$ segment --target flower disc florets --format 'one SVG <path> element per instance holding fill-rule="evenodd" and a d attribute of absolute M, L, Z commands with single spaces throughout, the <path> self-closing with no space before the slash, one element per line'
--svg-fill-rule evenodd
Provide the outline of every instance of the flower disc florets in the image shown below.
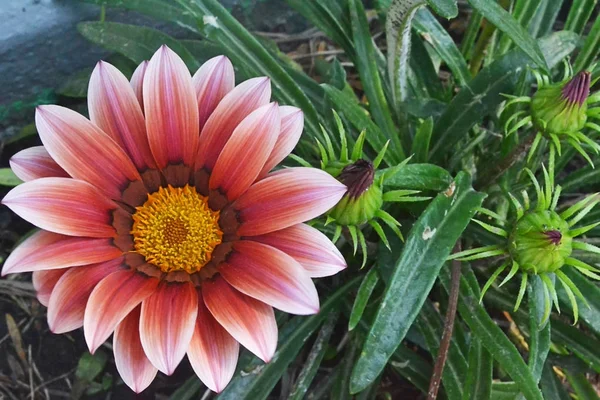
<path fill-rule="evenodd" d="M 569 225 L 555 211 L 547 210 L 527 212 L 517 221 L 509 238 L 509 251 L 513 260 L 517 262 L 522 270 L 529 273 L 537 274 L 555 271 L 563 266 L 566 259 L 572 254 L 572 239 L 569 235 Z"/>

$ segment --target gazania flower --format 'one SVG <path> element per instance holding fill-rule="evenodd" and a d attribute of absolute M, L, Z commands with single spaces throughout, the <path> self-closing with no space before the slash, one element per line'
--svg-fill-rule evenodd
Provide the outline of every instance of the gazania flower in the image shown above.
<path fill-rule="evenodd" d="M 112 335 L 116 366 L 125 383 L 138 393 L 151 383 L 158 370 L 170 375 L 186 354 L 200 379 L 213 391 L 221 391 L 232 377 L 238 359 L 239 343 L 266 362 L 272 358 L 277 344 L 277 328 L 273 308 L 296 314 L 313 314 L 319 311 L 319 299 L 311 278 L 335 274 L 346 266 L 336 247 L 320 232 L 302 223 L 327 211 L 341 199 L 347 188 L 322 170 L 307 168 L 292 168 L 268 172 L 288 155 L 298 140 L 304 123 L 300 109 L 270 103 L 270 81 L 266 78 L 253 78 L 234 87 L 234 70 L 226 57 L 211 58 L 192 77 L 179 57 L 164 45 L 148 62 L 139 66 L 130 82 L 112 65 L 100 62 L 91 76 L 88 97 L 91 121 L 65 107 L 39 106 L 35 120 L 44 147 L 23 150 L 10 161 L 16 174 L 26 182 L 12 190 L 2 201 L 18 215 L 41 228 L 10 255 L 3 268 L 2 274 L 31 271 L 40 301 L 48 307 L 48 325 L 58 334 L 82 327 L 91 353 Z"/>

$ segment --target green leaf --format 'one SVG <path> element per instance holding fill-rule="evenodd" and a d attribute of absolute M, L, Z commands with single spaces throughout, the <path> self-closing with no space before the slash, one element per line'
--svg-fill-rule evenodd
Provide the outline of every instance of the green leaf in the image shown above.
<path fill-rule="evenodd" d="M 491 395 L 492 388 L 493 366 L 493 359 L 488 351 L 482 346 L 480 340 L 476 337 L 472 337 L 470 345 L 468 359 L 468 367 L 463 394 L 463 400 L 489 400 Z"/>
<path fill-rule="evenodd" d="M 388 49 L 387 54 L 388 74 L 392 83 L 392 91 L 394 100 L 397 105 L 406 100 L 408 93 L 408 63 L 411 50 L 411 24 L 416 11 L 425 4 L 425 0 L 394 0 L 387 12 L 386 21 L 386 41 Z"/>
<path fill-rule="evenodd" d="M 177 0 L 186 11 L 186 15 L 192 15 L 197 21 L 198 31 L 212 41 L 221 45 L 224 52 L 232 61 L 234 65 L 243 66 L 250 73 L 256 76 L 268 76 L 271 80 L 273 91 L 273 96 L 284 104 L 297 106 L 303 110 L 305 118 L 305 122 L 308 133 L 302 140 L 312 142 L 311 136 L 321 138 L 318 117 L 316 110 L 311 102 L 276 58 L 221 5 L 217 0 Z"/>
<path fill-rule="evenodd" d="M 579 307 L 579 317 L 593 330 L 598 334 L 600 334 L 600 288 L 595 284 L 573 268 L 563 268 L 562 270 L 581 292 L 590 307 L 584 306 Z M 571 305 L 568 297 L 562 285 L 556 285 L 559 298 L 559 300 L 565 310 L 570 310 Z M 581 305 L 581 300 L 577 300 Z"/>
<path fill-rule="evenodd" d="M 537 10 L 541 6 L 541 1 L 517 0 L 514 6 L 512 14 L 513 17 L 519 25 L 529 28 L 529 23 Z M 511 37 L 505 34 L 504 34 L 500 40 L 497 51 L 499 54 L 503 54 L 508 51 L 512 44 Z"/>
<path fill-rule="evenodd" d="M 353 330 L 360 321 L 372 293 L 379 280 L 379 276 L 376 268 L 372 268 L 365 276 L 360 286 L 355 299 L 348 324 L 348 330 Z"/>
<path fill-rule="evenodd" d="M 542 378 L 540 384 L 543 395 L 545 400 L 570 400 L 569 396 L 562 384 L 554 372 L 550 364 L 547 363 L 543 369 Z"/>
<path fill-rule="evenodd" d="M 197 31 L 197 24 L 195 19 L 188 14 L 183 12 L 182 8 L 170 1 L 162 0 L 80 0 L 86 3 L 114 7 L 124 8 L 140 12 L 156 19 L 169 21 L 192 31 Z"/>
<path fill-rule="evenodd" d="M 544 285 L 539 276 L 534 276 L 528 288 L 529 322 L 529 332 L 530 336 L 529 349 L 529 367 L 536 382 L 539 382 L 542 373 L 542 369 L 545 363 L 550 347 L 550 323 L 546 323 L 542 326 L 544 310 Z"/>
<path fill-rule="evenodd" d="M 161 32 L 151 28 L 112 22 L 82 22 L 77 25 L 78 31 L 88 40 L 109 50 L 114 51 L 128 58 L 137 64 L 141 63 L 145 60 L 149 60 L 159 47 L 165 44 L 168 46 L 182 58 L 190 70 L 195 72 L 201 65 L 180 42 L 173 38 Z"/>
<path fill-rule="evenodd" d="M 436 14 L 444 18 L 448 19 L 455 18 L 458 14 L 458 8 L 456 0 L 427 0 L 429 6 L 434 10 Z"/>
<path fill-rule="evenodd" d="M 390 365 L 392 369 L 405 378 L 424 393 L 427 393 L 432 372 L 432 366 L 422 357 L 413 351 L 400 344 L 390 359 Z"/>
<path fill-rule="evenodd" d="M 332 40 L 341 47 L 343 48 L 347 56 L 352 60 L 356 60 L 356 52 L 352 38 L 352 34 L 349 21 L 341 7 L 336 7 L 335 1 L 293 0 L 286 0 L 289 5 L 301 14 L 322 31 Z"/>
<path fill-rule="evenodd" d="M 98 351 L 93 355 L 87 352 L 83 354 L 79 360 L 76 371 L 75 372 L 75 376 L 82 381 L 91 382 L 102 372 L 108 360 L 106 353 L 102 351 Z"/>
<path fill-rule="evenodd" d="M 595 389 L 584 373 L 571 374 L 567 370 L 566 375 L 568 381 L 575 392 L 578 400 L 600 400 L 600 398 L 597 394 Z"/>
<path fill-rule="evenodd" d="M 468 0 L 469 4 L 478 11 L 491 23 L 506 35 L 510 37 L 516 45 L 520 47 L 540 68 L 547 71 L 549 66 L 536 40 L 530 36 L 528 32 L 505 10 L 497 3 L 493 0 Z"/>
<path fill-rule="evenodd" d="M 447 32 L 428 9 L 422 9 L 417 12 L 413 21 L 414 28 L 425 41 L 429 43 L 451 70 L 454 78 L 460 86 L 464 86 L 472 79 L 466 63 L 462 54 L 456 46 L 454 41 Z"/>
<path fill-rule="evenodd" d="M 5 186 L 13 187 L 23 183 L 23 181 L 15 175 L 11 168 L 0 168 L 0 185 Z"/>
<path fill-rule="evenodd" d="M 197 376 L 194 376 L 189 379 L 179 386 L 175 392 L 169 396 L 169 400 L 190 400 L 196 398 L 198 393 L 203 386 L 202 382 L 198 378 Z"/>
<path fill-rule="evenodd" d="M 563 322 L 555 318 L 552 318 L 552 338 L 553 342 L 564 345 L 584 361 L 597 372 L 600 372 L 600 341 L 588 334 L 584 333 L 579 329 Z"/>
<path fill-rule="evenodd" d="M 586 69 L 591 66 L 598 55 L 600 51 L 600 18 L 596 18 L 590 31 L 588 34 L 583 46 L 576 59 L 574 66 L 574 71 L 578 72 Z"/>
<path fill-rule="evenodd" d="M 515 49 L 485 68 L 464 88 L 455 96 L 442 115 L 436 122 L 433 134 L 433 146 L 430 156 L 430 160 L 436 160 L 441 158 L 443 154 L 453 151 L 455 144 L 467 134 L 469 130 L 485 116 L 496 111 L 497 107 L 506 99 L 500 93 L 512 93 L 518 84 L 520 75 L 528 66 L 528 58 L 522 51 Z M 540 40 L 541 47 L 548 58 L 548 64 L 552 67 L 573 50 L 577 42 L 577 36 L 570 32 L 559 32 Z"/>
<path fill-rule="evenodd" d="M 288 400 L 302 400 L 315 376 L 328 348 L 328 342 L 335 327 L 338 317 L 336 313 L 332 312 L 327 317 L 325 322 L 320 330 L 304 365 L 288 397 Z"/>
<path fill-rule="evenodd" d="M 433 285 L 440 269 L 455 243 L 486 196 L 471 189 L 471 179 L 467 174 L 460 172 L 457 177 L 454 192 L 450 195 L 440 194 L 434 199 L 412 227 L 400 258 L 397 262 L 389 284 L 386 289 L 363 349 L 353 371 L 350 387 L 352 393 L 360 392 L 376 379 L 416 318 L 421 307 Z"/>
<path fill-rule="evenodd" d="M 369 30 L 369 24 L 361 0 L 349 0 L 350 15 L 352 23 L 353 40 L 357 53 L 357 57 L 355 64 L 359 74 L 362 85 L 369 102 L 369 109 L 375 122 L 379 127 L 386 138 L 390 140 L 390 147 L 387 152 L 394 154 L 396 159 L 402 161 L 405 157 L 399 138 L 398 131 L 392 118 L 392 114 L 385 96 L 381 79 L 377 65 L 374 43 Z M 379 147 L 376 151 L 382 150 Z"/>
<path fill-rule="evenodd" d="M 250 400 L 266 398 L 275 386 L 292 361 L 296 358 L 301 349 L 312 334 L 327 317 L 331 311 L 335 310 L 347 297 L 348 292 L 358 284 L 359 277 L 351 280 L 332 294 L 322 305 L 319 313 L 309 317 L 294 317 L 288 324 L 292 323 L 297 324 L 289 335 L 283 341 L 278 344 L 277 350 L 271 362 L 259 368 L 255 368 L 251 373 L 235 376 L 224 391 L 217 397 L 222 400 L 227 399 L 237 400 L 246 399 Z"/>
<path fill-rule="evenodd" d="M 452 338 L 447 358 L 442 377 L 442 384 L 449 400 L 462 399 L 463 393 L 463 387 L 465 380 L 465 376 L 468 366 L 467 361 L 460 350 L 455 338 Z M 430 301 L 426 301 L 421 309 L 416 324 L 427 344 L 428 349 L 435 360 L 439 351 L 440 341 L 443 334 L 443 320 L 433 305 Z"/>
<path fill-rule="evenodd" d="M 409 75 L 409 83 L 412 94 L 410 98 L 402 105 L 408 113 L 414 113 L 414 107 L 417 102 L 425 103 L 432 100 L 438 100 L 444 102 L 449 100 L 449 92 L 445 90 L 442 84 L 437 70 L 424 43 L 424 39 L 419 35 L 411 35 L 411 44 L 409 64 L 410 64 Z M 435 116 L 432 112 L 425 111 L 426 117 Z M 445 107 L 444 103 L 441 107 Z"/>
<path fill-rule="evenodd" d="M 355 102 L 348 98 L 347 94 L 330 85 L 324 84 L 322 86 L 325 92 L 334 105 L 338 114 L 346 118 L 355 128 L 358 131 L 366 130 L 366 140 L 374 151 L 376 153 L 384 147 L 387 140 L 385 136 L 376 124 L 371 120 L 366 111 Z M 395 153 L 386 150 L 384 159 L 388 165 L 397 165 L 402 159 Z"/>
<path fill-rule="evenodd" d="M 422 163 L 427 162 L 428 152 L 429 154 L 429 147 L 434 123 L 432 117 L 430 117 L 423 121 L 418 128 L 413 141 L 411 152 L 412 153 L 414 162 L 418 163 Z"/>
<path fill-rule="evenodd" d="M 574 0 L 571 5 L 570 9 L 564 29 L 570 31 L 574 32 L 578 34 L 582 34 L 585 28 L 585 26 L 593 11 L 596 6 L 598 0 Z"/>
<path fill-rule="evenodd" d="M 506 336 L 479 302 L 477 294 L 473 292 L 464 276 L 461 278 L 458 308 L 461 317 L 471 330 L 473 335 L 477 337 L 503 369 L 516 383 L 527 400 L 544 400 L 537 386 L 536 381 L 515 346 Z M 450 275 L 449 268 L 444 268 L 439 276 L 445 288 L 449 291 L 450 281 Z"/>
<path fill-rule="evenodd" d="M 533 37 L 542 37 L 551 33 L 558 15 L 562 6 L 563 0 L 541 0 L 538 8 L 532 19 L 528 25 L 528 30 Z"/>
<path fill-rule="evenodd" d="M 600 180 L 600 168 L 593 168 L 589 165 L 586 165 L 568 174 L 568 177 L 564 177 L 559 180 L 559 185 L 560 184 L 564 193 L 568 193 L 575 192 L 579 189 L 592 185 L 597 184 Z"/>
<path fill-rule="evenodd" d="M 377 172 L 377 177 L 383 174 L 387 175 L 384 181 L 384 186 L 398 189 L 428 190 L 435 191 L 444 191 L 448 189 L 453 181 L 452 177 L 448 171 L 438 166 L 431 164 L 408 164 L 397 170 L 390 168 L 381 170 Z"/>

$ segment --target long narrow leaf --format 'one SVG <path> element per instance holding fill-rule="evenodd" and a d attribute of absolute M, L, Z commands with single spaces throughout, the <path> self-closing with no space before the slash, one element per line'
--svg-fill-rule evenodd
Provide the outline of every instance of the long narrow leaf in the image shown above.
<path fill-rule="evenodd" d="M 597 4 L 597 0 L 574 0 L 570 8 L 565 25 L 564 29 L 574 32 L 578 34 L 582 34 L 586 24 L 592 13 Z"/>
<path fill-rule="evenodd" d="M 397 129 L 392 118 L 392 114 L 383 90 L 382 82 L 376 62 L 376 55 L 373 40 L 370 33 L 365 11 L 360 0 L 349 0 L 350 15 L 352 22 L 352 28 L 353 38 L 357 53 L 356 67 L 359 73 L 364 90 L 369 102 L 369 108 L 374 120 L 386 137 L 390 141 L 390 147 L 387 152 L 394 154 L 398 159 L 403 160 L 405 155 L 401 145 Z"/>
<path fill-rule="evenodd" d="M 458 238 L 482 202 L 485 196 L 472 190 L 470 177 L 464 173 L 458 173 L 454 193 L 448 195 L 443 193 L 438 195 L 422 214 L 411 230 L 402 253 L 396 265 L 359 358 L 353 370 L 350 389 L 352 393 L 360 392 L 376 379 L 414 321 L 434 282 L 440 269 Z"/>
<path fill-rule="evenodd" d="M 493 0 L 468 0 L 472 7 L 478 10 L 484 17 L 501 31 L 512 39 L 514 43 L 518 46 L 540 67 L 545 70 L 548 70 L 548 65 L 544 56 L 538 44 L 520 24 L 505 10 L 497 3 Z"/>
<path fill-rule="evenodd" d="M 576 59 L 574 66 L 575 72 L 580 71 L 590 67 L 593 64 L 594 60 L 598 55 L 600 51 L 600 18 L 596 18 L 596 19 L 584 43 L 583 47 L 579 53 Z"/>

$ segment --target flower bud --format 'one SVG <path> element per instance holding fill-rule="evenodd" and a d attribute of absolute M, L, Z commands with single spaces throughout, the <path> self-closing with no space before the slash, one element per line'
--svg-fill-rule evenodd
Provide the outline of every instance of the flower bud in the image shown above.
<path fill-rule="evenodd" d="M 550 210 L 539 210 L 527 213 L 517 221 L 509 239 L 509 251 L 512 257 L 519 265 L 523 272 L 538 274 L 557 271 L 565 264 L 565 260 L 572 254 L 572 239 L 569 235 L 569 224 L 554 211 Z"/>
<path fill-rule="evenodd" d="M 587 119 L 587 101 L 590 91 L 591 72 L 586 71 L 582 71 L 566 82 L 540 87 L 537 92 L 533 95 L 531 102 L 531 110 L 533 122 L 538 129 L 546 134 L 567 134 L 579 132 L 585 126 Z"/>
<path fill-rule="evenodd" d="M 375 217 L 377 212 L 381 207 L 383 203 L 383 197 L 382 188 L 378 184 L 374 182 L 375 174 L 375 169 L 372 162 L 363 159 L 359 159 L 353 163 L 344 167 L 337 178 L 348 187 L 347 193 L 330 212 L 329 216 L 334 219 L 341 225 L 362 225 Z"/>

